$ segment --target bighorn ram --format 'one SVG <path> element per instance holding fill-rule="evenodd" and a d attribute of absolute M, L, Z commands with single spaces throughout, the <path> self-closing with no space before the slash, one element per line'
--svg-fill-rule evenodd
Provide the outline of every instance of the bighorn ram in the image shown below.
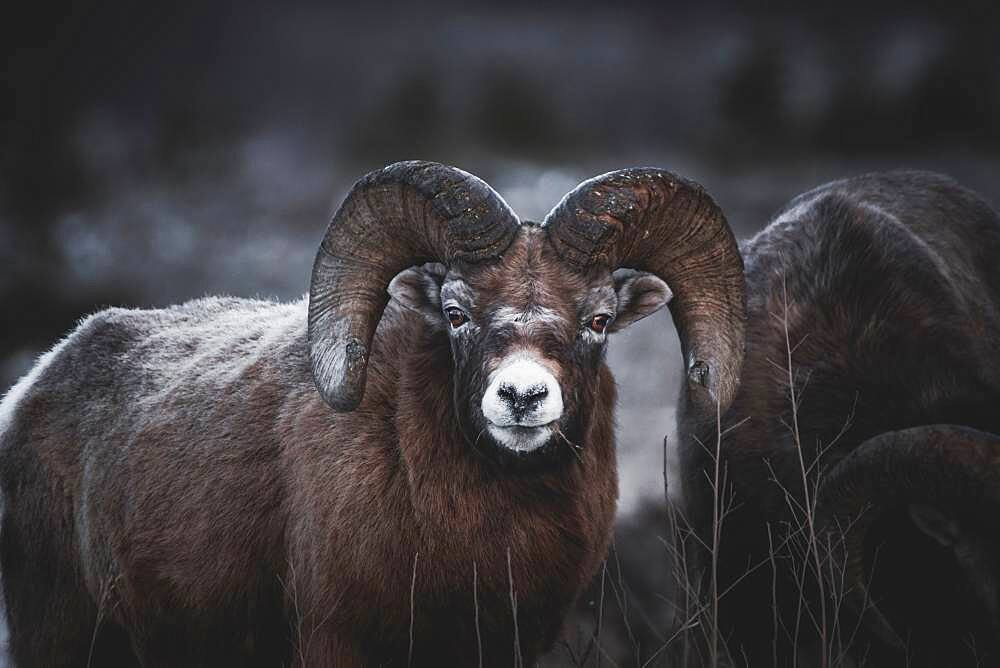
<path fill-rule="evenodd" d="M 567 609 L 604 559 L 617 496 L 613 432 L 614 382 L 603 360 L 607 335 L 670 302 L 691 371 L 690 403 L 705 406 L 730 402 L 742 359 L 743 273 L 735 242 L 719 210 L 701 189 L 660 170 L 619 171 L 581 184 L 540 225 L 522 224 L 494 191 L 472 175 L 433 163 L 407 162 L 372 173 L 357 183 L 332 220 L 315 260 L 308 302 L 285 304 L 234 299 L 204 299 L 161 311 L 109 310 L 91 316 L 41 360 L 0 405 L 0 470 L 5 510 L 0 547 L 13 655 L 24 666 L 101 665 L 410 665 L 510 665 L 516 652 L 527 662 L 553 643 Z M 619 266 L 639 271 L 622 277 Z"/>
<path fill-rule="evenodd" d="M 723 438 L 717 447 L 716 414 L 689 403 L 680 424 L 687 516 L 710 546 L 714 519 L 722 517 L 714 503 L 715 448 L 721 453 L 719 490 L 730 510 L 722 520 L 717 572 L 721 626 L 736 662 L 757 666 L 792 665 L 796 648 L 821 644 L 829 666 L 837 661 L 836 646 L 866 655 L 869 665 L 969 665 L 975 653 L 983 666 L 998 661 L 997 579 L 1000 575 L 1000 438 L 1000 388 L 1000 219 L 980 197 L 945 177 L 929 173 L 895 172 L 836 181 L 796 198 L 744 247 L 748 316 L 745 362 L 734 401 L 720 403 Z M 820 603 L 816 564 L 827 580 Z"/>

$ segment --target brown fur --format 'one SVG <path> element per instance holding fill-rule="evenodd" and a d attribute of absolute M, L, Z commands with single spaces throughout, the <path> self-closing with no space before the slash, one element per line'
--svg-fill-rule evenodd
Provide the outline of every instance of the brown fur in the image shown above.
<path fill-rule="evenodd" d="M 564 615 L 606 556 L 617 496 L 613 425 L 614 382 L 603 360 L 604 344 L 582 353 L 576 341 L 588 289 L 612 283 L 608 271 L 587 277 L 560 266 L 541 229 L 526 227 L 501 261 L 459 268 L 482 297 L 480 319 L 494 306 L 542 304 L 566 317 L 564 323 L 488 338 L 483 369 L 512 346 L 534 346 L 556 370 L 566 398 L 566 442 L 555 438 L 538 464 L 501 457 L 472 433 L 456 399 L 462 396 L 448 335 L 413 312 L 391 304 L 375 336 L 364 402 L 352 413 L 335 413 L 319 396 L 310 377 L 303 304 L 282 305 L 236 300 L 207 300 L 161 311 L 105 311 L 83 322 L 25 391 L 0 436 L 0 467 L 6 511 L 0 543 L 14 655 L 22 665 L 83 665 L 93 649 L 93 665 L 288 665 L 316 666 L 407 665 L 412 648 L 412 665 L 477 665 L 513 665 L 516 650 L 528 664 L 555 641 Z M 228 317 L 236 332 L 223 331 Z"/>

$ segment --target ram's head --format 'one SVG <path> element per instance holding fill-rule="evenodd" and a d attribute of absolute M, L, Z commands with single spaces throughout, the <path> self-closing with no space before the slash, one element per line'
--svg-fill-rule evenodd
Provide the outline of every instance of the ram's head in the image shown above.
<path fill-rule="evenodd" d="M 696 407 L 725 409 L 734 394 L 743 357 L 744 299 L 742 260 L 721 211 L 701 188 L 656 168 L 621 170 L 586 181 L 569 193 L 541 224 L 521 223 L 504 201 L 484 182 L 462 171 L 434 163 L 404 161 L 368 175 L 355 186 L 333 218 L 316 259 L 310 292 L 309 337 L 314 380 L 326 401 L 337 410 L 353 410 L 362 400 L 371 341 L 387 301 L 387 290 L 403 305 L 421 313 L 430 326 L 451 340 L 456 410 L 472 441 L 485 437 L 504 449 L 521 452 L 538 451 L 558 435 L 571 439 L 597 385 L 607 336 L 669 303 L 679 331 L 689 377 L 689 401 Z"/>

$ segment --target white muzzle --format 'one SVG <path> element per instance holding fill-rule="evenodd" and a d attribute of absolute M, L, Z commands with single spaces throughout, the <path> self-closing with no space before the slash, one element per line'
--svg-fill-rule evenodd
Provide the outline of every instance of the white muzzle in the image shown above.
<path fill-rule="evenodd" d="M 503 446 L 519 452 L 529 452 L 542 446 L 550 439 L 563 412 L 563 404 L 560 386 L 553 375 L 534 355 L 520 353 L 508 356 L 491 375 L 482 402 L 482 411 L 488 423 L 488 429 L 492 437 Z"/>

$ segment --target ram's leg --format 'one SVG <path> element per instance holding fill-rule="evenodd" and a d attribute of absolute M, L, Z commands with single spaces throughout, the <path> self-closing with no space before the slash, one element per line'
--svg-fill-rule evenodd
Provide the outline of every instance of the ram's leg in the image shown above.
<path fill-rule="evenodd" d="M 85 666 L 95 638 L 97 609 L 84 586 L 74 559 L 71 528 L 56 525 L 43 499 L 31 499 L 31 487 L 24 486 L 16 503 L 6 509 L 0 532 L 0 563 L 9 628 L 10 650 L 16 666 Z"/>

